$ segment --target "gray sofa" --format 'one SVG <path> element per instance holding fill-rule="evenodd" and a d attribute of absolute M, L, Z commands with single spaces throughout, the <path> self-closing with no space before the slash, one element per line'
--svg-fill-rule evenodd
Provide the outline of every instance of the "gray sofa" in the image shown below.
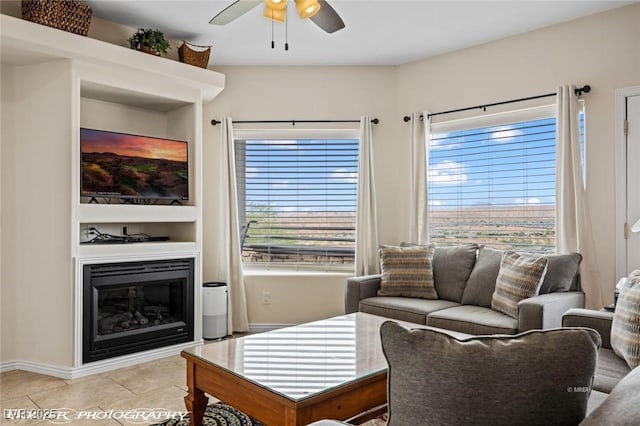
<path fill-rule="evenodd" d="M 513 334 L 532 329 L 543 329 L 560 327 L 562 314 L 571 308 L 584 308 L 584 294 L 580 289 L 579 265 L 582 258 L 578 253 L 549 256 L 548 266 L 539 295 L 520 301 L 516 318 L 491 309 L 491 301 L 500 267 L 502 251 L 472 244 L 451 247 L 437 247 L 433 259 L 434 284 L 438 295 L 437 300 L 402 297 L 377 296 L 381 281 L 381 275 L 348 278 L 346 285 L 345 312 L 350 313 L 359 311 L 386 317 L 475 335 L 494 334 Z"/>

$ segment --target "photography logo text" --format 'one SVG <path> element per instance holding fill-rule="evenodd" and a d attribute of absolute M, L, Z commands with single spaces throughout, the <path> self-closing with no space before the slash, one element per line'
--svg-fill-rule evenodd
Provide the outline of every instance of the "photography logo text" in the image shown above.
<path fill-rule="evenodd" d="M 137 424 L 143 424 L 156 423 L 164 420 L 173 419 L 186 420 L 190 413 L 171 410 L 163 408 L 139 408 L 130 410 L 84 411 L 80 411 L 69 408 L 43 409 L 17 409 L 9 408 L 4 410 L 4 420 L 14 421 L 27 420 L 45 420 L 54 424 L 68 424 L 74 422 L 78 422 L 96 420 L 125 420 L 130 423 Z"/>

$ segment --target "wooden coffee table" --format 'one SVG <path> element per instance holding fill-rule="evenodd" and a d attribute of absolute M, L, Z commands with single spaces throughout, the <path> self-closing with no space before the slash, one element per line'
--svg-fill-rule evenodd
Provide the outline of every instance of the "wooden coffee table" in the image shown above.
<path fill-rule="evenodd" d="M 386 403 L 387 364 L 382 352 L 379 333 L 380 325 L 389 319 L 363 313 L 356 313 L 278 330 L 203 345 L 183 351 L 182 356 L 187 360 L 187 376 L 188 394 L 185 398 L 186 408 L 190 411 L 192 425 L 200 426 L 207 403 L 206 392 L 267 425 L 304 425 L 323 418 L 344 420 Z"/>

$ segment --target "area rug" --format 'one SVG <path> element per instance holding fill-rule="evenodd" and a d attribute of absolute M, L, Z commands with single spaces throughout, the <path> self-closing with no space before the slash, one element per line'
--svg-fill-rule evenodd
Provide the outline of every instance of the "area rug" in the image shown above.
<path fill-rule="evenodd" d="M 214 403 L 207 406 L 203 419 L 203 425 L 208 426 L 265 426 L 260 422 L 250 418 L 248 415 L 228 405 L 221 403 Z M 152 425 L 153 426 L 189 426 L 190 422 L 188 418 L 183 419 L 169 419 L 163 422 Z"/>
<path fill-rule="evenodd" d="M 244 413 L 231 406 L 221 403 L 214 403 L 207 406 L 203 419 L 203 426 L 265 426 L 260 422 L 253 419 Z M 169 419 L 159 423 L 150 426 L 190 426 L 189 417 L 182 419 Z M 386 426 L 388 415 L 385 413 L 377 417 L 362 424 L 361 426 Z"/>

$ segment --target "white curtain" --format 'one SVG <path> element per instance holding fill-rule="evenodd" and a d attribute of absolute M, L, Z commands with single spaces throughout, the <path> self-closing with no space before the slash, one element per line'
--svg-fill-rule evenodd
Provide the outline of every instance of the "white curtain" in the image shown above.
<path fill-rule="evenodd" d="M 558 254 L 573 252 L 579 252 L 583 257 L 581 265 L 581 282 L 582 288 L 586 295 L 586 308 L 598 309 L 603 306 L 603 300 L 598 272 L 595 266 L 599 263 L 596 256 L 591 227 L 582 161 L 579 122 L 579 115 L 580 111 L 574 86 L 569 85 L 558 87 L 557 96 L 557 123 L 556 127 L 557 139 L 556 203 L 556 249 Z"/>
<path fill-rule="evenodd" d="M 427 167 L 429 160 L 429 145 L 431 129 L 428 111 L 412 113 L 411 120 L 411 184 L 410 195 L 411 199 L 410 218 L 410 242 L 418 244 L 429 244 L 428 201 L 428 174 Z M 422 121 L 419 117 L 423 117 Z"/>
<path fill-rule="evenodd" d="M 355 272 L 357 276 L 379 273 L 377 222 L 372 143 L 372 128 L 371 117 L 363 116 L 360 125 L 361 132 L 359 152 L 359 168 L 357 190 L 357 204 L 355 264 Z"/>
<path fill-rule="evenodd" d="M 232 332 L 248 332 L 248 321 L 245 290 L 242 266 L 240 239 L 240 228 L 238 210 L 238 202 L 236 181 L 234 139 L 232 119 L 226 116 L 221 122 L 222 139 L 219 152 L 221 165 L 220 170 L 220 176 L 221 206 L 219 214 L 220 220 L 218 226 L 219 237 L 216 246 L 218 256 L 221 260 L 219 267 L 224 269 L 224 275 L 228 288 L 228 330 Z"/>

